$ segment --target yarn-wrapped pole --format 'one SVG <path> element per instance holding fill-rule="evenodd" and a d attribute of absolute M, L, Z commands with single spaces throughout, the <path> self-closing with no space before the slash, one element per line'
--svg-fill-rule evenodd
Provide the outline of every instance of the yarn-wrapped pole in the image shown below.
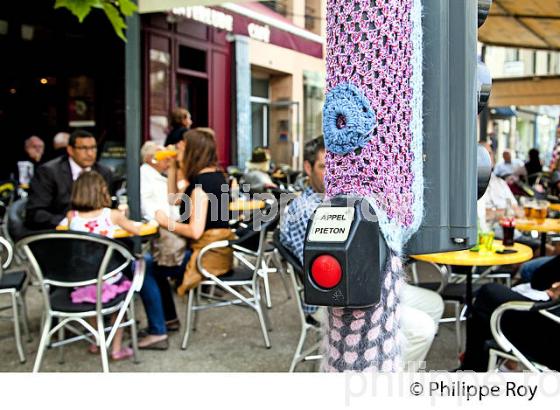
<path fill-rule="evenodd" d="M 355 371 L 396 371 L 402 367 L 399 328 L 399 294 L 403 281 L 402 250 L 405 243 L 421 224 L 423 208 L 422 145 L 422 47 L 421 0 L 327 0 L 327 85 L 323 124 L 327 152 L 325 181 L 327 198 L 342 194 L 368 198 L 378 217 L 381 230 L 390 250 L 383 277 L 380 303 L 374 306 L 360 309 L 330 308 L 325 338 L 325 357 L 322 369 L 332 372 Z"/>

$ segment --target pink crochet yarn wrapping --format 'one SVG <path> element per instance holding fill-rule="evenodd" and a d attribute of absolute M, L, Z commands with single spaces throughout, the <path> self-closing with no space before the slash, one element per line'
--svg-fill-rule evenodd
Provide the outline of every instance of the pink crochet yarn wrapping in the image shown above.
<path fill-rule="evenodd" d="M 423 189 L 421 155 L 422 140 L 421 21 L 421 0 L 328 0 L 327 8 L 327 95 L 324 113 L 324 131 L 327 150 L 325 179 L 327 197 L 345 194 L 369 198 L 378 216 L 383 234 L 391 250 L 386 266 L 379 305 L 362 309 L 330 308 L 325 340 L 324 370 L 333 372 L 356 371 L 395 371 L 401 368 L 399 337 L 399 292 L 404 279 L 400 254 L 403 244 L 419 226 L 422 215 L 422 195 Z"/>
<path fill-rule="evenodd" d="M 412 41 L 411 0 L 330 0 L 327 6 L 327 93 L 337 85 L 347 83 L 357 86 L 367 98 L 376 114 L 378 124 L 372 135 L 371 142 L 358 153 L 353 152 L 345 156 L 328 153 L 326 173 L 327 195 L 331 197 L 340 194 L 351 193 L 363 196 L 374 196 L 377 207 L 387 213 L 388 218 L 404 226 L 411 225 L 414 218 L 413 211 L 414 195 L 412 191 L 413 174 L 412 170 L 413 154 L 411 149 L 412 133 L 409 125 L 412 119 Z"/>

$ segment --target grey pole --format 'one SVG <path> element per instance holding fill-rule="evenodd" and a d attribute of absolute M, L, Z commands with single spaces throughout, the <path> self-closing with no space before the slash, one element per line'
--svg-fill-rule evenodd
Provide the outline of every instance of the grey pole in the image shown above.
<path fill-rule="evenodd" d="M 141 88 L 140 73 L 141 69 L 140 56 L 140 18 L 138 13 L 134 13 L 133 15 L 127 18 L 127 42 L 125 48 L 125 73 L 126 133 L 126 149 L 127 157 L 126 161 L 127 179 L 127 193 L 131 220 L 141 220 L 140 201 L 140 154 L 141 132 Z M 139 241 L 135 245 L 135 251 L 139 250 Z"/>

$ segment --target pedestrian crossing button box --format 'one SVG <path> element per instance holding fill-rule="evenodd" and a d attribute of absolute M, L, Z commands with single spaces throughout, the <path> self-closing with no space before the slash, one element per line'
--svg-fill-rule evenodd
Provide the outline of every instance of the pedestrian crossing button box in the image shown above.
<path fill-rule="evenodd" d="M 366 199 L 347 196 L 338 196 L 325 202 L 317 208 L 308 224 L 304 249 L 304 297 L 307 304 L 338 307 L 363 307 L 377 304 L 380 300 L 381 276 L 384 271 L 388 250 L 384 239 L 380 232 L 378 220 L 374 210 Z"/>

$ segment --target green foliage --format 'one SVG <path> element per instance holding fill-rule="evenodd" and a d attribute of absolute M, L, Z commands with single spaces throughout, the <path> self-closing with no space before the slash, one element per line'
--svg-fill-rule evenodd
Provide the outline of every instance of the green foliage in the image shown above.
<path fill-rule="evenodd" d="M 132 15 L 137 9 L 137 5 L 131 0 L 56 0 L 54 7 L 55 9 L 62 8 L 66 8 L 75 15 L 81 23 L 93 8 L 104 10 L 103 11 L 112 25 L 115 32 L 123 41 L 127 41 L 123 30 L 127 28 L 125 18 Z"/>

